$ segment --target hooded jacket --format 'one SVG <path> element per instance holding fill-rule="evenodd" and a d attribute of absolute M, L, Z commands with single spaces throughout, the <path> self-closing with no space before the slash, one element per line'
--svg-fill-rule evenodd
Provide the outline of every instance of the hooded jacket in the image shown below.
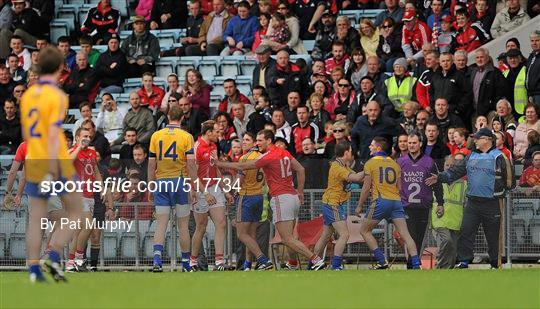
<path fill-rule="evenodd" d="M 491 34 L 494 39 L 499 37 L 508 32 L 513 30 L 517 28 L 525 23 L 530 20 L 529 15 L 525 12 L 523 8 L 520 8 L 516 15 L 512 19 L 508 11 L 508 8 L 506 8 L 498 13 L 497 13 L 491 26 L 491 31 L 490 29 Z"/>
<path fill-rule="evenodd" d="M 147 30 L 139 36 L 134 32 L 130 35 L 122 42 L 121 49 L 124 53 L 128 59 L 144 59 L 148 63 L 152 63 L 157 61 L 159 57 L 160 53 L 160 49 L 159 40 L 152 34 Z"/>

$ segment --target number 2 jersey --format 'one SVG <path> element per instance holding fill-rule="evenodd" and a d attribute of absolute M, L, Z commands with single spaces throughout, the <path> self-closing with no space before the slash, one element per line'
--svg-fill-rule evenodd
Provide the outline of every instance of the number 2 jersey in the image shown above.
<path fill-rule="evenodd" d="M 269 189 L 269 194 L 273 197 L 284 194 L 291 194 L 296 195 L 298 193 L 294 187 L 291 165 L 293 158 L 289 152 L 272 144 L 263 155 L 259 157 L 255 163 L 257 168 L 261 168 L 263 170 Z"/>
<path fill-rule="evenodd" d="M 432 175 L 430 174 L 438 174 L 438 169 L 433 159 L 426 155 L 422 154 L 415 160 L 409 155 L 402 156 L 397 161 L 401 169 L 401 186 L 400 190 L 401 200 L 404 207 L 423 208 L 431 208 L 433 201 L 433 193 L 435 193 L 438 205 L 443 205 L 443 191 L 440 183 L 435 184 L 432 188 L 425 184 L 426 179 Z"/>
<path fill-rule="evenodd" d="M 371 187 L 372 195 L 371 193 L 372 202 L 377 199 L 380 198 L 388 200 L 400 200 L 400 198 L 397 186 L 397 182 L 400 176 L 400 167 L 393 159 L 385 155 L 377 154 L 366 162 L 364 169 L 365 175 L 371 177 L 372 189 Z"/>
<path fill-rule="evenodd" d="M 60 177 L 67 179 L 73 179 L 75 172 L 73 162 L 68 153 L 68 148 L 65 137 L 61 128 L 68 106 L 68 99 L 64 92 L 52 83 L 40 81 L 30 87 L 22 96 L 20 110 L 21 118 L 21 122 L 24 138 L 27 142 L 27 150 L 25 174 L 27 181 L 33 183 L 40 183 L 49 172 L 49 159 L 58 159 L 60 171 Z M 60 128 L 57 138 L 59 143 L 58 158 L 49 158 L 48 146 L 49 140 L 49 127 L 56 126 Z"/>

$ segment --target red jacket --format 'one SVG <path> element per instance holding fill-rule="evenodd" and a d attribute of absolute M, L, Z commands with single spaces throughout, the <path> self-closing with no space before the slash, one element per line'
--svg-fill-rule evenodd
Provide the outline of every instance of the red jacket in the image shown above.
<path fill-rule="evenodd" d="M 140 105 L 143 106 L 158 107 L 160 106 L 162 101 L 165 94 L 165 91 L 159 87 L 155 85 L 152 85 L 152 93 L 150 96 L 142 86 L 137 92 L 140 98 Z"/>
<path fill-rule="evenodd" d="M 341 67 L 346 71 L 349 65 L 350 60 L 348 55 L 345 54 L 343 58 L 339 62 L 335 60 L 334 56 L 330 58 L 325 60 L 325 64 L 326 74 L 330 75 L 333 69 L 337 67 Z"/>
<path fill-rule="evenodd" d="M 331 119 L 335 121 L 336 113 L 335 115 L 336 108 L 340 107 L 339 102 L 339 93 L 337 92 L 330 97 L 328 101 L 324 106 L 323 108 L 330 113 Z M 347 106 L 349 107 L 353 102 L 356 96 L 356 92 L 352 89 L 349 94 L 349 97 Z"/>
<path fill-rule="evenodd" d="M 236 102 L 237 101 L 241 102 L 245 104 L 251 104 L 250 100 L 244 95 L 237 90 L 236 91 L 236 95 L 232 98 L 225 96 L 225 98 L 219 103 L 218 108 L 218 112 L 229 112 L 232 118 L 234 118 L 232 111 L 232 103 Z M 231 104 L 231 106 L 229 106 L 229 101 Z"/>
<path fill-rule="evenodd" d="M 482 45 L 486 41 L 491 37 L 477 24 L 467 24 L 466 26 L 459 29 L 456 35 L 456 50 L 464 50 L 468 52 L 471 52 Z"/>
<path fill-rule="evenodd" d="M 402 32 L 402 45 L 411 45 L 413 55 L 420 51 L 423 45 L 431 42 L 432 37 L 431 36 L 431 29 L 424 22 L 418 21 L 415 27 L 411 32 L 404 26 Z"/>

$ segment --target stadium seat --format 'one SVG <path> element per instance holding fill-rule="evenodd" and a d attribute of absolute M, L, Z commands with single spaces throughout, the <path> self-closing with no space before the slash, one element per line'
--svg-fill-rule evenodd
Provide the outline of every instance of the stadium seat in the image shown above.
<path fill-rule="evenodd" d="M 25 259 L 26 257 L 26 234 L 24 233 L 14 233 L 10 235 L 10 238 L 8 244 L 8 250 L 10 254 L 10 258 L 15 259 Z"/>
<path fill-rule="evenodd" d="M 238 61 L 234 60 L 229 60 L 229 58 L 226 59 L 228 60 L 223 60 L 220 65 L 220 71 L 222 76 L 225 77 L 229 78 L 233 78 L 237 75 L 239 75 L 240 71 L 239 73 Z"/>
<path fill-rule="evenodd" d="M 56 17 L 58 18 L 65 19 L 69 19 L 76 20 L 76 19 L 78 15 L 78 5 L 72 4 L 63 4 L 62 6 L 57 9 Z"/>
<path fill-rule="evenodd" d="M 111 6 L 119 11 L 120 15 L 123 17 L 129 17 L 129 12 L 128 7 L 129 9 L 129 4 L 127 0 L 111 0 Z M 97 1 L 95 0 L 90 0 L 93 1 Z"/>
<path fill-rule="evenodd" d="M 513 207 L 513 214 L 512 218 L 515 219 L 520 219 L 524 220 L 526 225 L 530 224 L 529 223 L 529 220 L 533 218 L 534 214 L 534 204 L 531 202 L 526 202 L 516 201 L 516 202 Z"/>
<path fill-rule="evenodd" d="M 117 233 L 113 231 L 104 231 L 102 236 L 103 256 L 104 259 L 113 259 L 117 258 L 118 239 L 118 233 Z"/>
<path fill-rule="evenodd" d="M 315 43 L 315 41 L 313 40 L 306 40 L 304 41 L 303 42 L 304 46 L 308 52 L 311 52 L 313 50 Z"/>
<path fill-rule="evenodd" d="M 1 259 L 6 257 L 7 241 L 6 235 L 0 233 L 0 259 Z"/>
<path fill-rule="evenodd" d="M 159 40 L 161 49 L 163 50 L 165 49 L 169 49 L 175 42 L 175 37 L 173 33 L 169 32 L 160 32 L 156 35 Z"/>
<path fill-rule="evenodd" d="M 176 67 L 177 75 L 180 76 L 185 76 L 186 73 L 189 69 L 193 69 L 197 67 L 196 61 L 190 60 L 184 60 L 184 57 L 182 60 L 178 61 Z"/>
<path fill-rule="evenodd" d="M 243 94 L 247 96 L 249 96 L 251 93 L 252 76 L 250 75 L 240 75 L 236 77 L 237 89 Z"/>
<path fill-rule="evenodd" d="M 240 63 L 241 70 L 242 75 L 245 75 L 252 76 L 254 70 L 257 64 L 258 63 L 254 60 L 245 60 Z"/>
<path fill-rule="evenodd" d="M 213 79 L 215 75 L 216 76 L 219 75 L 219 62 L 215 60 L 209 59 L 205 59 L 209 57 L 206 57 L 206 58 L 200 61 L 198 67 L 199 72 L 200 72 L 205 80 Z"/>
<path fill-rule="evenodd" d="M 121 257 L 124 258 L 135 258 L 137 255 L 138 250 L 137 239 L 136 235 L 134 231 L 123 231 L 125 232 L 121 233 L 120 244 Z"/>
<path fill-rule="evenodd" d="M 165 58 L 161 58 L 156 64 L 156 76 L 160 76 L 165 77 L 169 75 L 170 74 L 175 72 L 175 67 L 176 61 L 172 59 Z"/>
<path fill-rule="evenodd" d="M 84 22 L 88 14 L 88 11 L 96 5 L 90 4 L 84 4 L 79 6 L 78 17 L 77 21 L 81 24 Z"/>
<path fill-rule="evenodd" d="M 525 244 L 528 236 L 528 228 L 523 219 L 513 218 L 512 221 L 513 230 L 515 234 L 515 244 L 517 245 L 521 245 Z"/>
<path fill-rule="evenodd" d="M 69 26 L 69 25 L 64 18 L 60 20 L 56 19 L 51 22 L 50 27 L 50 31 L 51 41 L 53 42 L 57 42 L 58 38 L 62 36 L 68 36 L 70 31 Z"/>

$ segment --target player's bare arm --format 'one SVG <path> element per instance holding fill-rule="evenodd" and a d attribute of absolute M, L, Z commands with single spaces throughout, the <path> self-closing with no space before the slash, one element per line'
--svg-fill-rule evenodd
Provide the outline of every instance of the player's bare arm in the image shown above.
<path fill-rule="evenodd" d="M 359 200 L 358 205 L 355 211 L 355 213 L 359 216 L 361 215 L 364 205 L 370 193 L 371 187 L 371 177 L 370 175 L 366 175 L 364 179 L 364 182 Z"/>
<path fill-rule="evenodd" d="M 188 176 L 190 180 L 191 184 L 191 189 L 189 193 L 192 202 L 197 200 L 197 192 L 193 188 L 195 188 L 192 180 L 197 179 L 197 168 L 198 168 L 195 156 L 194 154 L 188 154 L 186 157 L 187 168 Z"/>
<path fill-rule="evenodd" d="M 361 183 L 363 182 L 365 177 L 365 173 L 362 171 L 363 172 L 353 173 L 349 174 L 348 178 L 346 179 L 350 182 Z"/>

